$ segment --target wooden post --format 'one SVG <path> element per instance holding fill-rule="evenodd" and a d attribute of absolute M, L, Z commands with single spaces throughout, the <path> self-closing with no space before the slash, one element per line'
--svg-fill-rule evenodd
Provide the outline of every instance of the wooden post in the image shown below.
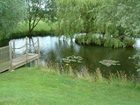
<path fill-rule="evenodd" d="M 36 53 L 38 53 L 38 57 L 37 64 L 39 65 L 40 53 L 40 49 L 39 38 L 37 39 L 38 47 L 37 45 L 38 49 L 37 48 L 38 52 Z"/>
<path fill-rule="evenodd" d="M 11 41 L 9 43 L 9 53 L 10 61 L 10 65 L 9 70 L 12 70 L 13 69 L 12 64 L 12 52 Z"/>
<path fill-rule="evenodd" d="M 12 55 L 14 59 L 15 57 L 15 40 L 13 40 L 13 47 L 10 49 L 14 52 L 13 53 Z"/>
<path fill-rule="evenodd" d="M 26 37 L 26 64 L 28 60 L 28 37 Z"/>

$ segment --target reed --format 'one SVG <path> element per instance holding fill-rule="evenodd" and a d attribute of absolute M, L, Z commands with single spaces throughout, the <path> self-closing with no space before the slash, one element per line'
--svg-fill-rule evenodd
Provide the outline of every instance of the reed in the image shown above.
<path fill-rule="evenodd" d="M 76 78 L 81 79 L 82 79 L 94 82 L 101 83 L 109 84 L 114 85 L 114 84 L 118 86 L 130 87 L 133 86 L 139 86 L 139 84 L 140 82 L 137 82 L 136 80 L 136 76 L 132 75 L 131 76 L 129 75 L 130 76 L 127 75 L 123 72 L 117 72 L 116 74 L 110 73 L 111 74 L 107 77 L 104 77 L 100 69 L 101 68 L 97 68 L 94 73 L 90 73 L 87 67 L 83 67 L 81 70 L 77 70 L 73 69 L 70 65 L 66 65 L 68 66 L 66 67 L 65 68 L 60 66 L 59 64 L 49 63 L 49 64 L 43 67 L 41 65 L 41 70 L 46 71 L 57 73 L 59 75 L 65 75 Z"/>

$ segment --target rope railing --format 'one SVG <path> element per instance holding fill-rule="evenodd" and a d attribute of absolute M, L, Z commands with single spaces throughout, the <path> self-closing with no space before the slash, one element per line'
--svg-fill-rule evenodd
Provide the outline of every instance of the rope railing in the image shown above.
<path fill-rule="evenodd" d="M 14 49 L 21 49 L 26 47 L 26 45 L 31 46 L 35 46 L 36 45 L 37 47 L 38 43 L 37 42 L 33 44 L 29 43 L 31 44 L 26 44 L 26 43 L 22 46 L 17 48 L 13 47 L 11 48 Z"/>
<path fill-rule="evenodd" d="M 26 39 L 25 44 L 20 47 L 16 47 L 15 45 L 15 41 L 10 42 L 11 51 L 13 59 L 14 58 L 15 58 L 17 54 L 16 55 L 16 50 L 18 50 L 22 49 L 20 50 L 24 49 L 26 50 L 22 51 L 23 53 L 22 54 L 34 53 L 38 53 L 40 56 L 40 52 L 39 49 L 40 51 L 39 44 L 39 39 L 36 40 L 38 41 L 33 42 L 35 41 L 30 41 L 30 39 L 26 37 Z"/>
<path fill-rule="evenodd" d="M 21 49 L 26 47 L 26 45 L 23 45 L 23 46 L 16 48 L 11 48 L 14 49 Z"/>
<path fill-rule="evenodd" d="M 21 58 L 25 56 L 26 56 L 25 62 L 28 63 L 32 60 L 34 59 L 30 58 L 31 57 L 36 57 L 34 58 L 38 61 L 36 62 L 39 62 L 40 53 L 39 40 L 38 38 L 37 40 L 34 44 L 33 40 L 32 43 L 28 43 L 31 42 L 27 37 L 25 43 L 25 44 L 19 47 L 16 47 L 15 41 L 11 41 L 9 42 L 9 46 L 3 47 L 0 48 L 0 72 L 4 72 L 3 71 L 8 69 L 12 70 L 14 67 L 17 68 L 15 67 L 17 66 L 13 66 L 13 62 L 15 58 L 16 59 L 15 61 L 20 58 L 21 55 Z M 15 51 L 17 50 L 21 50 L 21 54 L 19 56 L 18 53 Z"/>

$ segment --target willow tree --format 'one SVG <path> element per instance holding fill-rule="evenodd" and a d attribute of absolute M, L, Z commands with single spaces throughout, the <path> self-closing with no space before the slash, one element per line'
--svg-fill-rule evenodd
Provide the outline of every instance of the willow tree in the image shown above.
<path fill-rule="evenodd" d="M 103 5 L 100 8 L 100 10 L 98 14 L 97 23 L 98 31 L 110 36 L 124 38 L 122 37 L 128 36 L 132 36 L 138 33 L 139 29 L 138 28 L 140 24 L 139 25 L 139 20 L 140 16 L 138 14 L 140 13 L 139 8 L 140 10 L 140 1 L 138 0 L 103 0 L 105 1 Z"/>
<path fill-rule="evenodd" d="M 101 1 L 103 0 L 58 0 L 57 3 L 57 15 L 58 19 L 59 27 L 58 26 L 60 34 L 70 34 L 79 33 L 83 32 L 88 34 L 88 33 L 96 31 L 96 26 L 95 26 L 97 15 L 96 15 L 98 12 L 99 11 L 98 8 L 101 4 Z"/>
<path fill-rule="evenodd" d="M 98 32 L 103 33 L 104 37 L 108 37 L 107 43 L 106 46 L 111 45 L 114 43 L 113 46 L 118 46 L 118 43 L 120 43 L 120 46 L 125 47 L 132 47 L 135 41 L 134 39 L 135 35 L 139 34 L 140 30 L 140 21 L 139 23 L 140 16 L 138 14 L 140 13 L 139 8 L 140 10 L 140 1 L 138 0 L 103 0 L 105 1 L 103 5 L 100 8 L 100 10 L 98 14 L 97 22 Z M 113 42 L 112 40 L 113 38 Z"/>
<path fill-rule="evenodd" d="M 140 19 L 139 13 L 140 15 L 140 1 L 138 0 L 58 0 L 57 3 L 58 9 L 57 13 L 58 12 L 57 16 L 58 16 L 59 27 L 59 31 L 63 34 L 71 34 L 83 32 L 88 34 L 91 36 L 89 33 L 93 33 L 92 34 L 93 37 L 85 36 L 79 39 L 85 41 L 81 43 L 87 43 L 89 42 L 93 44 L 97 44 L 96 41 L 99 40 L 98 46 L 99 45 L 103 45 L 109 47 L 116 47 L 114 48 L 130 46 L 132 47 L 134 43 L 133 36 L 140 33 L 140 23 L 139 19 Z M 98 35 L 98 36 L 94 34 L 95 33 L 99 34 Z"/>
<path fill-rule="evenodd" d="M 0 39 L 4 39 L 5 37 L 9 37 L 9 35 L 15 28 L 18 23 L 19 22 L 24 19 L 25 15 L 25 1 L 23 0 L 0 0 Z"/>
<path fill-rule="evenodd" d="M 140 20 L 139 22 L 140 18 L 140 14 L 139 16 L 140 12 L 140 0 L 129 0 L 131 1 L 127 1 L 127 6 L 129 9 L 129 14 L 127 14 L 125 15 L 126 21 L 125 21 L 123 26 L 127 28 L 128 29 L 127 32 L 129 35 L 134 35 L 132 36 L 139 35 L 140 33 Z M 128 9 L 125 10 L 125 11 L 126 12 Z"/>

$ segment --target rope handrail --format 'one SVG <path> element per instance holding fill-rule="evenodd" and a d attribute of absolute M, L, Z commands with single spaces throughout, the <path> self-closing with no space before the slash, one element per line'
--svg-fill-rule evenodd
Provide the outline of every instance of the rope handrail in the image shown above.
<path fill-rule="evenodd" d="M 21 52 L 16 54 L 17 55 L 22 55 L 26 53 L 26 50 L 25 50 Z"/>
<path fill-rule="evenodd" d="M 25 45 L 29 45 L 28 46 L 32 47 L 30 46 L 38 48 L 37 44 L 38 46 L 38 42 L 36 40 L 36 42 L 32 44 L 30 43 L 31 44 L 26 43 L 26 44 L 20 47 L 16 48 L 11 47 L 13 48 L 11 49 L 21 49 L 27 46 Z M 8 47 L 8 46 L 7 45 L 7 47 Z"/>
<path fill-rule="evenodd" d="M 35 61 L 36 64 L 39 64 L 40 53 L 39 38 L 37 38 L 37 41 L 35 40 L 36 41 L 32 40 L 28 40 L 30 39 L 26 37 L 26 39 L 22 40 L 26 42 L 22 43 L 24 42 L 18 43 L 19 42 L 15 43 L 15 40 L 11 40 L 9 43 L 9 46 L 1 47 L 0 48 L 0 72 L 2 72 L 8 69 L 11 70 L 12 70 L 26 64 L 31 62 L 34 61 Z M 22 61 L 22 63 L 20 62 L 18 61 Z M 19 44 L 18 46 L 16 45 Z M 17 50 L 18 49 L 20 50 Z"/>
<path fill-rule="evenodd" d="M 14 49 L 21 49 L 27 46 L 25 45 L 22 46 L 17 48 L 11 48 Z"/>
<path fill-rule="evenodd" d="M 40 50 L 39 43 L 39 39 L 36 39 L 38 40 L 34 42 L 34 41 L 29 42 L 31 41 L 26 37 L 26 40 L 24 45 L 20 47 L 16 47 L 15 41 L 9 42 L 9 44 L 11 51 L 11 55 L 12 57 L 16 57 L 16 50 L 20 50 L 21 48 L 21 52 L 19 53 L 23 54 L 27 54 L 26 55 L 29 53 L 36 53 L 40 55 Z"/>

